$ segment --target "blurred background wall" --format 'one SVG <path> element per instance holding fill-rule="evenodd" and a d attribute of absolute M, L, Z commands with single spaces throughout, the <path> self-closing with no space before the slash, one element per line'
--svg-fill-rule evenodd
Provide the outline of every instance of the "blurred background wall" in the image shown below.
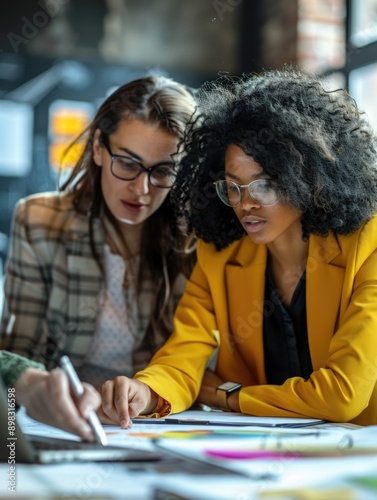
<path fill-rule="evenodd" d="M 56 189 L 62 151 L 69 140 L 84 128 L 103 99 L 119 85 L 144 74 L 160 72 L 195 88 L 223 72 L 237 74 L 281 67 L 284 63 L 294 63 L 306 70 L 320 74 L 329 87 L 348 88 L 377 127 L 377 0 L 3 0 L 0 21 L 0 273 L 6 258 L 12 212 L 18 199 L 31 193 Z"/>

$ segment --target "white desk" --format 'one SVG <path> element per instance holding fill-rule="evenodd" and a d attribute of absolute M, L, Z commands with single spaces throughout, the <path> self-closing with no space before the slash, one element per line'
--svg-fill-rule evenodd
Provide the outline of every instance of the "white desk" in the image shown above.
<path fill-rule="evenodd" d="M 7 492 L 7 475 L 10 467 L 6 464 L 0 464 L 0 498 L 51 499 L 152 500 L 174 500 L 179 498 L 201 500 L 256 500 L 268 498 L 310 500 L 376 500 L 377 489 L 367 488 L 356 482 L 367 476 L 377 478 L 377 453 L 366 456 L 343 456 L 327 458 L 298 457 L 250 460 L 231 460 L 217 459 L 221 464 L 244 473 L 246 477 L 226 475 L 192 475 L 181 469 L 178 459 L 175 470 L 158 471 L 158 467 L 145 468 L 124 463 L 76 463 L 53 465 L 35 465 L 17 464 L 16 492 Z M 263 431 L 250 428 L 217 427 L 183 426 L 158 425 L 147 423 L 134 424 L 133 429 L 124 431 L 114 427 L 105 427 L 110 442 L 150 449 L 154 446 L 148 435 L 160 435 L 160 445 L 196 458 L 203 455 L 203 449 L 255 449 L 260 445 Z M 337 447 L 337 443 L 344 443 L 344 434 L 351 435 L 354 446 L 372 446 L 377 448 L 377 427 L 360 429 L 344 426 L 327 425 L 316 428 L 299 429 L 298 434 L 315 430 L 312 436 L 290 437 L 290 445 L 304 446 L 323 445 Z M 67 434 L 31 420 L 22 413 L 19 420 L 25 432 L 63 437 Z M 285 436 L 279 440 L 286 444 L 289 437 Z M 185 439 L 177 437 L 177 431 L 182 432 Z M 284 493 L 296 489 L 296 494 Z M 194 431 L 195 437 L 187 431 Z M 268 440 L 272 447 L 273 439 Z M 255 434 L 252 438 L 247 432 Z M 282 430 L 288 433 L 293 430 Z"/>

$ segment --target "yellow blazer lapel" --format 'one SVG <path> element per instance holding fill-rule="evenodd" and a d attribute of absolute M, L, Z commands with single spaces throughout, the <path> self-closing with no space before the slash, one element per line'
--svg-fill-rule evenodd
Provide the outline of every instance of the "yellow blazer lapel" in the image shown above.
<path fill-rule="evenodd" d="M 338 243 L 336 239 L 332 234 L 325 238 L 314 236 L 310 237 L 309 248 L 309 253 L 306 271 L 306 292 L 307 314 L 308 338 L 313 368 L 315 370 L 321 367 L 328 357 L 328 348 L 332 337 L 336 328 L 340 307 L 340 303 L 344 276 L 344 268 L 340 266 L 335 266 L 331 262 L 341 251 Z"/>
<path fill-rule="evenodd" d="M 232 311 L 229 320 L 230 329 L 234 337 L 234 347 L 245 362 L 246 368 L 254 383 L 266 383 L 264 371 L 263 354 L 263 309 L 265 274 L 267 255 L 266 247 L 259 245 L 254 245 L 249 238 L 245 237 L 242 241 L 238 251 L 233 261 L 226 264 L 225 271 L 225 277 L 228 294 L 229 311 Z"/>

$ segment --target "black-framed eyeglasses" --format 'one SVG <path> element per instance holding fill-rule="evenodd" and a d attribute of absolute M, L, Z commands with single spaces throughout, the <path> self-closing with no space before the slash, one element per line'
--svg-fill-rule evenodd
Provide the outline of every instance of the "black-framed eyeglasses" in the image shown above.
<path fill-rule="evenodd" d="M 112 154 L 107 135 L 103 134 L 102 137 L 102 143 L 105 147 L 111 158 L 111 172 L 116 178 L 127 181 L 131 181 L 135 179 L 144 172 L 147 173 L 149 183 L 155 187 L 164 188 L 168 188 L 172 187 L 176 179 L 176 172 L 174 169 L 174 163 L 162 162 L 148 168 L 147 168 L 138 160 L 130 156 Z"/>
<path fill-rule="evenodd" d="M 243 191 L 246 187 L 252 199 L 257 203 L 264 206 L 271 206 L 277 203 L 278 199 L 278 195 L 270 180 L 263 179 L 253 181 L 246 185 L 241 185 L 229 180 L 219 180 L 214 182 L 218 196 L 224 204 L 231 207 L 235 207 L 241 203 Z"/>

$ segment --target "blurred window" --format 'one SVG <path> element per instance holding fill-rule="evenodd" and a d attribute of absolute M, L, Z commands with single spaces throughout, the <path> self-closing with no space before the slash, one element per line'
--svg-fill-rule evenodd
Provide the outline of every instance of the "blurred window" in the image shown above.
<path fill-rule="evenodd" d="M 347 55 L 345 69 L 345 73 L 348 78 L 348 88 L 350 93 L 355 99 L 361 111 L 365 112 L 367 117 L 377 133 L 377 0 L 348 0 L 348 25 L 349 29 L 347 42 Z"/>
<path fill-rule="evenodd" d="M 355 99 L 361 111 L 365 112 L 369 120 L 377 133 L 377 61 L 376 63 L 354 70 L 349 74 L 349 85 L 350 93 Z"/>
<path fill-rule="evenodd" d="M 352 0 L 351 4 L 352 14 L 350 26 L 350 39 L 353 44 L 360 47 L 377 40 L 377 0 Z"/>
<path fill-rule="evenodd" d="M 32 163 L 32 150 L 34 114 L 33 109 L 30 105 L 7 100 L 0 100 L 0 176 L 23 177 L 29 173 Z"/>

